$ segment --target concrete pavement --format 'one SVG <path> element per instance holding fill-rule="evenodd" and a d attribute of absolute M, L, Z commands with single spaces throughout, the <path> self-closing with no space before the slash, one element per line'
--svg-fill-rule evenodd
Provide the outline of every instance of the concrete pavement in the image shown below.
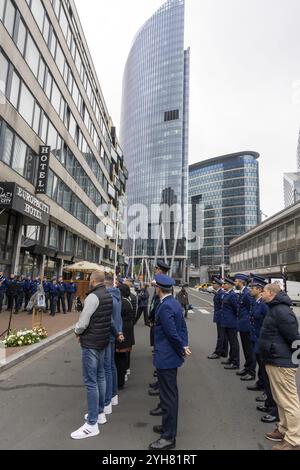
<path fill-rule="evenodd" d="M 141 322 L 136 327 L 136 344 L 132 357 L 132 373 L 125 389 L 120 392 L 120 405 L 114 408 L 112 416 L 108 416 L 108 423 L 102 427 L 99 437 L 78 441 L 70 440 L 69 434 L 83 424 L 83 416 L 86 411 L 85 389 L 82 384 L 80 354 L 79 346 L 74 337 L 67 338 L 41 352 L 19 365 L 0 375 L 0 410 L 1 416 L 0 449 L 53 449 L 142 450 L 147 449 L 149 443 L 158 437 L 152 432 L 152 425 L 160 423 L 160 419 L 149 416 L 149 410 L 156 406 L 157 399 L 148 396 L 148 383 L 153 381 L 150 349 L 148 340 L 149 330 Z M 246 385 L 240 381 L 233 371 L 225 371 L 219 361 L 208 361 L 206 355 L 213 351 L 215 343 L 215 332 L 211 314 L 200 313 L 202 309 L 211 312 L 211 306 L 206 302 L 211 302 L 212 298 L 192 291 L 191 300 L 195 307 L 195 313 L 188 318 L 188 324 L 193 355 L 179 372 L 180 410 L 177 444 L 177 448 L 185 450 L 242 449 L 270 449 L 272 444 L 264 439 L 264 433 L 273 429 L 273 425 L 266 425 L 260 422 L 261 413 L 255 410 L 255 399 L 257 393 L 246 391 Z"/>

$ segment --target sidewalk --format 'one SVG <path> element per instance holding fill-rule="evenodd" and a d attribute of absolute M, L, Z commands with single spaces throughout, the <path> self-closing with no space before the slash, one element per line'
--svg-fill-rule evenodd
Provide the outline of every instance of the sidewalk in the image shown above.
<path fill-rule="evenodd" d="M 34 345 L 22 347 L 10 348 L 6 348 L 2 352 L 2 356 L 4 351 L 6 360 L 17 354 L 18 356 L 27 355 L 32 350 L 36 349 L 37 345 L 41 346 L 44 342 L 47 345 L 51 339 L 55 337 L 60 338 L 60 333 L 66 334 L 68 330 L 72 331 L 79 318 L 79 313 L 75 312 L 64 314 L 57 313 L 53 318 L 47 311 L 43 316 L 42 326 L 48 331 L 48 338 Z M 12 315 L 11 330 L 15 330 L 32 329 L 32 315 L 30 315 L 26 312 L 20 312 L 18 315 Z M 0 314 L 0 335 L 8 327 L 9 317 L 9 311 L 5 311 Z M 4 338 L 3 335 L 0 339 L 1 342 Z"/>

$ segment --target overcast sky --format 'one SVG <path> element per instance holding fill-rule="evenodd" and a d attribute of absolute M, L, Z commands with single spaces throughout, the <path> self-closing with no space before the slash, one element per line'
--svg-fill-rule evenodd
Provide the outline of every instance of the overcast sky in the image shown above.
<path fill-rule="evenodd" d="M 300 119 L 300 0 L 186 0 L 186 46 L 191 46 L 190 154 L 190 164 L 211 157 L 244 150 L 252 150 L 260 153 L 261 209 L 268 217 L 283 208 L 283 172 L 296 171 L 296 156 Z M 98 75 L 107 106 L 115 124 L 119 130 L 123 71 L 135 33 L 150 16 L 163 4 L 164 0 L 75 0 Z"/>

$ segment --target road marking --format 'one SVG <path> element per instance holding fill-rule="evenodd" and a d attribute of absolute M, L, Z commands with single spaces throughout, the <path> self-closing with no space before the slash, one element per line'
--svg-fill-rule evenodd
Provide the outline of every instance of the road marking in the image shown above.
<path fill-rule="evenodd" d="M 209 305 L 212 307 L 213 305 L 214 304 L 204 299 L 200 296 L 196 296 L 195 294 L 190 293 L 190 295 L 198 300 L 198 301 L 207 303 Z"/>
<path fill-rule="evenodd" d="M 202 314 L 206 315 L 210 315 L 212 314 L 208 311 L 204 309 L 198 308 L 196 309 Z"/>

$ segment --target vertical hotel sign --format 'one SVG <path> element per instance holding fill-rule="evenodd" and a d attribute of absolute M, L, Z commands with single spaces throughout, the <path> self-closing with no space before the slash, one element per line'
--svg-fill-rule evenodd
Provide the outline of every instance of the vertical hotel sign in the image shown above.
<path fill-rule="evenodd" d="M 36 183 L 36 194 L 46 194 L 48 177 L 49 164 L 50 156 L 50 146 L 40 146 L 38 160 L 37 185 Z"/>

